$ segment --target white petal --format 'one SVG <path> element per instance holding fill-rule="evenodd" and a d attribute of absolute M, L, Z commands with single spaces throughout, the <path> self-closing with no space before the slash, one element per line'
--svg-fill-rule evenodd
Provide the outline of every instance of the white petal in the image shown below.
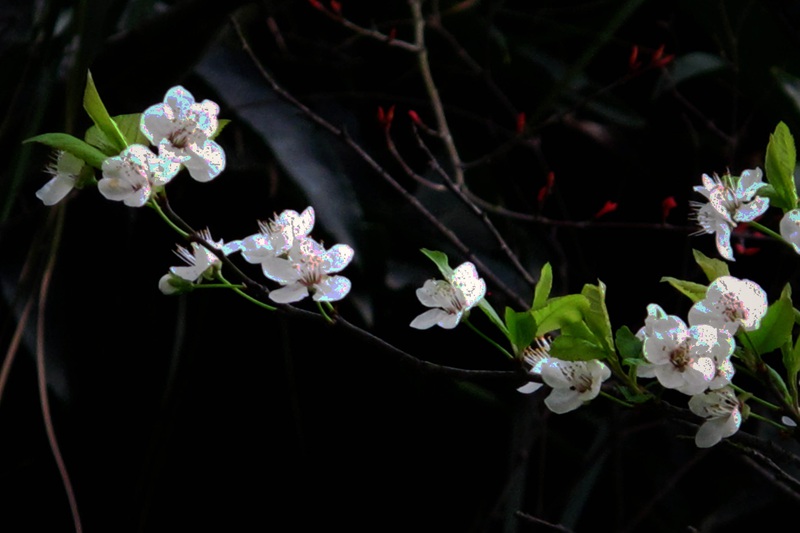
<path fill-rule="evenodd" d="M 453 322 L 447 319 L 452 316 L 440 309 L 430 309 L 419 315 L 411 322 L 410 327 L 417 329 L 428 329 L 437 324 L 446 329 L 453 329 L 457 323 L 450 324 Z"/>
<path fill-rule="evenodd" d="M 785 213 L 780 223 L 780 233 L 784 240 L 791 244 L 796 253 L 800 254 L 800 209 L 794 209 Z"/>
<path fill-rule="evenodd" d="M 563 388 L 555 388 L 551 392 L 544 401 L 549 410 L 557 414 L 562 414 L 576 409 L 584 403 L 576 392 L 569 389 Z"/>
<path fill-rule="evenodd" d="M 226 165 L 226 158 L 225 153 L 221 147 L 214 141 L 207 141 L 202 145 L 191 150 L 194 154 L 189 160 L 184 163 L 192 178 L 200 182 L 207 182 L 213 179 L 223 171 Z"/>
<path fill-rule="evenodd" d="M 332 276 L 326 278 L 321 282 L 314 286 L 316 290 L 313 297 L 314 301 L 337 301 L 343 299 L 349 292 L 351 288 L 351 283 L 349 279 L 343 276 Z"/>
<path fill-rule="evenodd" d="M 529 394 L 534 392 L 538 390 L 543 387 L 543 383 L 533 382 L 529 382 L 524 385 L 518 388 L 517 387 L 517 391 L 524 394 Z"/>
<path fill-rule="evenodd" d="M 55 176 L 50 180 L 35 193 L 36 197 L 40 199 L 45 205 L 50 206 L 54 205 L 63 199 L 74 187 L 75 179 L 61 176 Z"/>
<path fill-rule="evenodd" d="M 334 273 L 343 270 L 351 261 L 354 255 L 354 251 L 350 246 L 343 244 L 337 244 L 324 253 L 324 260 L 329 264 L 325 269 L 325 273 Z"/>
<path fill-rule="evenodd" d="M 269 293 L 269 298 L 277 303 L 293 303 L 301 300 L 309 294 L 307 287 L 299 283 L 294 283 L 285 286 L 279 289 L 274 290 Z"/>
<path fill-rule="evenodd" d="M 456 268 L 453 273 L 451 284 L 456 288 L 460 289 L 465 299 L 466 305 L 465 310 L 472 308 L 478 301 L 484 297 L 486 290 L 486 285 L 483 279 L 479 277 L 478 273 L 474 265 L 470 262 L 465 262 Z"/>
<path fill-rule="evenodd" d="M 766 212 L 769 206 L 769 198 L 759 196 L 751 201 L 739 207 L 733 217 L 735 221 L 742 222 L 749 222 L 754 220 Z"/>

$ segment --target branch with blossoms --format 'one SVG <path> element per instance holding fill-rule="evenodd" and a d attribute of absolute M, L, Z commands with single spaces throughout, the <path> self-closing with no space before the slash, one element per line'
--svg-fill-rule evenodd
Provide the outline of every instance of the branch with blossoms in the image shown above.
<path fill-rule="evenodd" d="M 464 179 L 469 167 L 460 157 L 427 61 L 421 1 L 411 2 L 415 38 L 413 43 L 394 40 L 396 36 L 362 28 L 343 19 L 338 3 L 312 5 L 351 30 L 416 54 L 436 125 L 430 128 L 412 111 L 412 135 L 440 182 L 427 180 L 413 170 L 393 142 L 391 127 L 394 110 L 380 112 L 388 150 L 414 182 L 455 196 L 473 210 L 500 245 L 513 268 L 533 287 L 533 298 L 526 302 L 484 265 L 468 247 L 342 129 L 335 127 L 282 89 L 261 69 L 274 89 L 308 118 L 342 140 L 399 192 L 468 259 L 453 267 L 445 253 L 422 248 L 442 277 L 423 280 L 415 293 L 424 310 L 408 324 L 414 330 L 468 328 L 501 356 L 497 365 L 510 361 L 518 371 L 453 368 L 428 362 L 349 322 L 334 305 L 349 296 L 353 283 L 342 274 L 358 251 L 346 243 L 327 247 L 311 236 L 317 217 L 313 206 L 300 212 L 289 209 L 257 222 L 257 232 L 229 240 L 215 240 L 210 229 L 195 229 L 171 208 L 166 190 L 184 169 L 197 182 L 213 181 L 225 171 L 228 156 L 217 141 L 227 122 L 218 118 L 220 107 L 210 100 L 197 101 L 182 85 L 168 89 L 163 100 L 136 114 L 110 116 L 89 75 L 83 105 L 94 124 L 82 139 L 57 132 L 31 138 L 56 150 L 47 172 L 53 176 L 36 194 L 46 206 L 58 204 L 74 190 L 96 187 L 104 198 L 134 208 L 149 207 L 182 239 L 175 252 L 182 264 L 169 267 L 156 284 L 165 296 L 209 289 L 228 290 L 266 311 L 341 328 L 387 355 L 420 370 L 466 380 L 494 380 L 521 394 L 541 395 L 548 411 L 563 416 L 599 399 L 627 409 L 654 409 L 675 420 L 693 419 L 694 443 L 702 449 L 724 443 L 763 454 L 760 463 L 794 491 L 800 484 L 775 463 L 799 461 L 789 451 L 739 430 L 745 425 L 768 424 L 797 439 L 800 339 L 795 326 L 800 323 L 789 285 L 779 294 L 768 295 L 757 282 L 732 276 L 729 263 L 695 252 L 693 258 L 708 280 L 701 282 L 668 277 L 662 278 L 693 303 L 685 319 L 652 303 L 642 310 L 643 320 L 632 327 L 615 325 L 606 306 L 607 286 L 599 280 L 573 294 L 553 295 L 553 267 L 547 262 L 535 276 L 525 269 L 494 225 L 489 215 L 518 216 L 473 195 Z M 754 229 L 769 238 L 782 241 L 800 254 L 800 210 L 793 178 L 795 163 L 794 141 L 787 127 L 780 123 L 767 146 L 765 168 L 744 170 L 740 175 L 703 175 L 695 191 L 706 201 L 693 204 L 698 233 L 713 235 L 721 258 L 733 262 L 737 255 L 730 241 L 735 231 Z M 526 219 L 545 224 L 584 227 L 617 208 L 610 200 L 587 222 L 549 220 L 537 214 Z M 769 208 L 784 211 L 777 231 L 758 222 Z M 517 308 L 495 309 L 490 287 L 505 293 Z M 264 280 L 252 280 L 237 264 L 237 260 L 260 267 Z M 444 145 L 445 164 L 438 162 L 427 141 Z M 553 187 L 553 174 L 537 198 L 541 207 Z M 313 312 L 296 305 L 309 298 L 317 306 Z M 663 67 L 662 48 L 653 59 L 653 67 Z M 664 202 L 663 222 L 676 202 Z M 516 129 L 521 133 L 527 128 L 523 118 Z M 488 321 L 471 318 L 481 312 Z"/>
<path fill-rule="evenodd" d="M 734 434 L 746 417 L 761 418 L 789 431 L 800 419 L 797 385 L 798 350 L 791 333 L 795 314 L 788 287 L 770 307 L 766 294 L 755 282 L 731 276 L 725 263 L 696 252 L 694 257 L 709 279 L 709 286 L 672 278 L 664 279 L 694 301 L 686 322 L 655 304 L 648 306 L 644 325 L 634 334 L 625 325 L 614 332 L 605 303 L 606 287 L 603 283 L 585 285 L 581 293 L 552 297 L 552 269 L 547 263 L 540 272 L 530 307 L 519 312 L 507 307 L 501 317 L 486 299 L 486 283 L 470 261 L 451 269 L 446 254 L 423 249 L 445 278 L 427 280 L 416 294 L 428 309 L 409 324 L 414 329 L 455 329 L 462 321 L 527 372 L 529 383 L 517 388 L 522 394 L 549 388 L 544 404 L 558 415 L 572 411 L 601 395 L 629 408 L 661 397 L 651 386 L 642 384 L 638 378 L 655 378 L 660 386 L 689 396 L 688 409 L 705 420 L 694 440 L 699 447 L 709 447 Z M 225 124 L 218 119 L 219 106 L 208 100 L 199 102 L 180 85 L 167 91 L 163 101 L 136 115 L 109 116 L 89 75 L 83 103 L 94 124 L 83 140 L 61 134 L 44 134 L 30 139 L 58 149 L 49 171 L 54 176 L 36 194 L 47 205 L 54 205 L 73 189 L 96 183 L 100 195 L 131 207 L 151 206 L 181 237 L 189 239 L 189 247 L 179 246 L 175 254 L 186 264 L 172 267 L 157 283 L 163 294 L 177 294 L 203 288 L 226 288 L 269 311 L 309 298 L 317 303 L 319 314 L 330 322 L 339 321 L 332 304 L 348 296 L 351 280 L 339 274 L 352 261 L 355 251 L 345 243 L 326 248 L 310 236 L 316 220 L 312 206 L 300 213 L 289 209 L 258 225 L 258 232 L 240 239 L 216 242 L 208 229 L 195 231 L 169 207 L 165 186 L 184 168 L 195 181 L 208 182 L 225 170 L 225 153 L 215 139 Z M 703 186 L 695 187 L 709 202 L 695 204 L 695 217 L 704 233 L 713 233 L 721 256 L 734 260 L 729 238 L 738 223 L 747 222 L 799 249 L 800 219 L 797 207 L 789 208 L 780 224 L 780 235 L 754 222 L 773 201 L 788 208 L 797 204 L 797 192 L 781 171 L 793 167 L 793 140 L 787 128 L 779 125 L 767 150 L 769 183 L 763 182 L 761 169 L 746 170 L 741 176 L 703 177 Z M 737 368 L 758 378 L 773 395 L 774 405 L 732 384 Z M 248 263 L 259 265 L 265 278 L 280 285 L 271 290 L 245 276 L 230 260 L 237 253 Z M 470 311 L 477 306 L 508 342 L 504 347 L 469 321 Z M 765 362 L 764 355 L 781 348 L 785 367 L 783 375 Z M 770 418 L 752 413 L 746 402 L 757 402 L 783 418 Z M 225 264 L 237 279 L 231 281 L 222 273 Z M 101 171 L 102 178 L 95 182 L 93 169 Z M 614 375 L 614 386 L 602 387 Z M 140 143 L 144 138 L 153 148 Z"/>

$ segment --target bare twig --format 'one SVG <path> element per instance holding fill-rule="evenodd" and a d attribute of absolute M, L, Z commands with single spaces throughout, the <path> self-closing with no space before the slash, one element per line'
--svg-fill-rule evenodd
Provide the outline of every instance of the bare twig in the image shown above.
<path fill-rule="evenodd" d="M 505 240 L 483 210 L 478 207 L 458 186 L 440 165 L 418 133 L 416 127 L 414 127 L 414 133 L 420 147 L 426 154 L 430 164 L 433 168 L 442 178 L 449 189 L 479 218 L 494 237 L 509 260 L 514 267 L 528 284 L 532 287 L 537 283 L 530 274 L 519 261 L 519 259 L 510 248 Z"/>
<path fill-rule="evenodd" d="M 522 308 L 527 308 L 526 302 L 518 295 L 485 264 L 469 248 L 452 230 L 447 227 L 416 198 L 401 185 L 356 142 L 349 135 L 345 130 L 334 126 L 282 88 L 260 62 L 248 44 L 236 19 L 232 18 L 232 23 L 245 51 L 249 56 L 257 69 L 265 80 L 277 95 L 297 108 L 312 121 L 340 139 L 358 154 L 361 159 L 366 163 L 409 202 L 430 223 L 452 243 L 459 252 L 470 259 L 482 273 L 488 279 L 493 283 L 495 287 Z"/>
<path fill-rule="evenodd" d="M 55 262 L 63 228 L 65 208 L 63 204 L 56 207 L 58 213 L 55 223 L 55 229 L 51 244 L 48 261 L 42 276 L 39 292 L 38 309 L 38 319 L 36 333 L 36 362 L 39 393 L 41 408 L 48 440 L 66 492 L 76 533 L 82 533 L 82 527 L 74 491 L 56 437 L 48 399 L 45 360 L 45 325 L 46 303 L 50 283 L 55 266 Z"/>
<path fill-rule="evenodd" d="M 424 85 L 427 92 L 431 107 L 435 115 L 439 135 L 445 147 L 452 169 L 454 182 L 460 187 L 464 182 L 464 174 L 460 157 L 451 134 L 440 96 L 436 85 L 433 79 L 424 38 L 426 23 L 422 11 L 421 0 L 409 0 L 414 24 L 415 42 L 419 49 L 417 53 L 419 69 L 422 76 Z"/>
<path fill-rule="evenodd" d="M 417 45 L 406 41 L 397 39 L 393 33 L 388 34 L 372 29 L 366 28 L 349 20 L 340 13 L 335 12 L 325 7 L 321 2 L 314 0 L 308 0 L 313 7 L 341 25 L 359 35 L 380 41 L 390 46 L 417 53 L 419 49 Z"/>

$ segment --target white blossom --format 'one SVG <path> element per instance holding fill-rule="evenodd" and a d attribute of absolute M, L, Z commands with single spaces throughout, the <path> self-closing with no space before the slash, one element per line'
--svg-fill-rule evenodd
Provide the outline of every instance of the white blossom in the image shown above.
<path fill-rule="evenodd" d="M 54 205 L 63 199 L 75 186 L 78 178 L 84 166 L 84 161 L 68 152 L 59 150 L 54 154 L 54 161 L 45 169 L 52 177 L 47 183 L 38 190 L 35 194 L 45 205 L 50 206 Z"/>
<path fill-rule="evenodd" d="M 767 297 L 765 292 L 757 283 L 746 279 L 742 280 L 731 276 L 721 276 L 712 282 L 708 288 L 704 299 L 695 303 L 689 312 L 688 317 L 690 324 L 706 324 L 729 331 L 731 335 L 735 334 L 741 326 L 745 331 L 751 331 L 757 329 L 767 310 Z"/>
<path fill-rule="evenodd" d="M 177 163 L 182 163 L 194 179 L 201 182 L 210 181 L 224 170 L 226 162 L 225 153 L 219 145 L 211 139 L 218 127 L 219 106 L 208 99 L 198 103 L 190 92 L 181 86 L 175 86 L 168 90 L 162 103 L 151 106 L 143 113 L 140 124 L 141 130 L 151 143 L 159 147 L 159 155 Z"/>
<path fill-rule="evenodd" d="M 110 200 L 121 201 L 130 207 L 141 207 L 149 200 L 154 188 L 162 187 L 176 175 L 180 168 L 176 163 L 157 156 L 146 147 L 135 143 L 122 151 L 118 156 L 107 158 L 102 165 L 103 178 L 98 182 L 98 189 L 103 196 Z"/>
<path fill-rule="evenodd" d="M 417 329 L 427 329 L 435 325 L 448 329 L 455 328 L 460 321 L 464 313 L 468 311 L 484 297 L 486 289 L 485 281 L 480 278 L 474 265 L 470 262 L 465 262 L 454 270 L 449 280 L 437 280 L 429 279 L 416 292 L 418 298 L 423 305 L 433 308 L 419 315 L 411 322 L 410 326 Z"/>
<path fill-rule="evenodd" d="M 733 372 L 733 367 L 729 360 L 735 346 L 731 332 L 704 324 L 688 327 L 679 317 L 666 314 L 661 307 L 655 304 L 650 304 L 647 309 L 648 315 L 640 335 L 643 340 L 643 354 L 648 362 L 637 366 L 637 374 L 641 377 L 656 377 L 662 386 L 676 390 L 689 395 L 697 394 L 711 387 L 718 388 L 730 382 Z"/>
<path fill-rule="evenodd" d="M 290 249 L 284 255 L 267 257 L 261 263 L 262 269 L 266 277 L 282 284 L 281 288 L 270 292 L 268 297 L 277 303 L 292 303 L 311 295 L 315 301 L 338 301 L 345 297 L 351 289 L 351 283 L 348 278 L 338 275 L 330 275 L 341 271 L 350 263 L 354 255 L 353 248 L 339 243 L 328 250 L 309 237 L 300 239 L 295 239 Z"/>
<path fill-rule="evenodd" d="M 169 272 L 159 280 L 159 289 L 165 294 L 173 294 L 189 288 L 202 278 L 211 280 L 222 265 L 220 259 L 203 245 L 193 242 L 190 250 L 182 246 L 178 246 L 175 253 L 185 262 L 186 266 L 176 266 L 170 267 Z M 209 230 L 204 230 L 199 233 L 204 240 L 216 249 L 223 250 L 223 241 L 213 242 Z"/>
<path fill-rule="evenodd" d="M 544 401 L 549 410 L 557 414 L 562 414 L 576 409 L 599 394 L 602 383 L 610 377 L 611 371 L 607 366 L 598 360 L 580 361 L 565 361 L 554 358 L 550 358 L 542 367 L 541 373 L 543 381 L 553 389 Z"/>
<path fill-rule="evenodd" d="M 693 203 L 695 210 L 695 218 L 701 228 L 700 233 L 715 234 L 718 251 L 726 259 L 734 261 L 730 240 L 732 230 L 740 222 L 750 222 L 763 214 L 769 206 L 769 198 L 757 196 L 757 191 L 766 185 L 762 180 L 762 172 L 759 168 L 744 170 L 739 178 L 727 175 L 721 178 L 714 174 L 713 178 L 706 174 L 702 176 L 703 186 L 695 186 L 694 190 L 705 196 L 709 203 Z"/>
<path fill-rule="evenodd" d="M 693 413 L 706 419 L 697 432 L 695 439 L 696 445 L 701 448 L 707 448 L 715 445 L 723 439 L 731 436 L 739 429 L 742 419 L 739 402 L 732 387 L 724 387 L 716 390 L 709 390 L 703 393 L 695 395 L 689 400 L 689 408 Z"/>
<path fill-rule="evenodd" d="M 259 264 L 268 258 L 285 254 L 290 250 L 295 240 L 307 238 L 313 228 L 315 221 L 315 213 L 313 207 L 308 206 L 301 214 L 291 210 L 285 210 L 280 214 L 267 221 L 259 221 L 259 232 L 234 243 L 229 243 L 230 247 L 236 246 L 241 252 L 243 257 L 250 263 Z"/>

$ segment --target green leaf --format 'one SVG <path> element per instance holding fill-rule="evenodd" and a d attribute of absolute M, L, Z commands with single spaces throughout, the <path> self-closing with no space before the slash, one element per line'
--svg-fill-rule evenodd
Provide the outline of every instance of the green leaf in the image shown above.
<path fill-rule="evenodd" d="M 90 72 L 88 72 L 86 86 L 84 94 L 83 104 L 84 108 L 94 123 L 107 138 L 116 149 L 114 153 L 118 153 L 125 149 L 128 145 L 124 136 L 114 121 L 110 116 L 98 93 Z"/>
<path fill-rule="evenodd" d="M 213 134 L 209 137 L 210 140 L 214 140 L 231 121 L 230 119 L 219 119 L 217 128 Z"/>
<path fill-rule="evenodd" d="M 117 125 L 120 131 L 123 135 L 128 145 L 137 144 L 149 145 L 149 141 L 141 131 L 140 126 L 141 113 L 116 116 L 112 119 Z M 119 151 L 116 145 L 101 129 L 94 125 L 88 129 L 84 137 L 87 143 L 91 144 L 110 156 L 118 155 Z"/>
<path fill-rule="evenodd" d="M 497 313 L 488 301 L 484 297 L 477 303 L 477 307 L 485 313 L 492 323 L 494 323 L 507 338 L 509 337 L 509 333 L 504 323 Z"/>
<path fill-rule="evenodd" d="M 529 346 L 536 336 L 536 321 L 529 311 L 517 312 L 512 309 L 507 307 L 505 310 L 505 324 L 507 328 L 509 339 L 514 346 L 521 350 Z"/>
<path fill-rule="evenodd" d="M 581 293 L 586 297 L 589 302 L 589 308 L 588 312 L 584 314 L 584 319 L 588 327 L 592 331 L 608 354 L 613 354 L 615 353 L 610 320 L 605 302 L 606 285 L 598 280 L 598 285 L 585 284 Z"/>
<path fill-rule="evenodd" d="M 583 295 L 577 294 L 573 294 L 551 299 L 544 307 L 530 311 L 534 319 L 537 326 L 536 331 L 536 337 L 555 330 L 564 328 L 567 324 L 578 323 L 582 321 L 584 314 L 589 309 L 589 302 Z"/>
<path fill-rule="evenodd" d="M 794 345 L 794 348 L 783 353 L 783 363 L 787 371 L 789 382 L 796 383 L 796 377 L 800 369 L 800 335 Z"/>
<path fill-rule="evenodd" d="M 642 342 L 627 326 L 623 326 L 617 330 L 615 341 L 618 352 L 623 359 L 637 359 L 642 357 Z"/>
<path fill-rule="evenodd" d="M 603 359 L 607 356 L 607 352 L 600 346 L 585 339 L 565 335 L 561 335 L 552 340 L 550 351 L 551 356 L 562 360 L 571 361 L 585 361 L 597 359 Z"/>
<path fill-rule="evenodd" d="M 541 270 L 539 278 L 534 290 L 534 295 L 532 309 L 539 309 L 545 305 L 549 297 L 552 287 L 552 268 L 549 262 L 544 264 Z"/>
<path fill-rule="evenodd" d="M 787 211 L 796 207 L 798 198 L 794 180 L 794 172 L 796 164 L 796 150 L 794 140 L 786 123 L 780 122 L 773 133 L 768 144 L 765 165 L 767 182 L 774 187 L 777 198 L 772 198 L 772 204 Z"/>
<path fill-rule="evenodd" d="M 696 283 L 678 279 L 677 278 L 665 276 L 659 281 L 667 282 L 683 294 L 688 297 L 694 302 L 700 301 L 705 297 L 707 290 L 707 286 Z"/>
<path fill-rule="evenodd" d="M 771 352 L 791 340 L 791 335 L 794 322 L 794 311 L 791 299 L 784 290 L 780 298 L 770 305 L 758 329 L 747 333 L 758 353 L 762 355 Z"/>
<path fill-rule="evenodd" d="M 55 149 L 62 150 L 68 152 L 84 161 L 89 165 L 97 169 L 101 169 L 103 161 L 107 160 L 107 155 L 84 141 L 68 134 L 64 133 L 46 133 L 28 139 L 24 141 L 25 143 L 36 142 L 49 146 Z"/>
<path fill-rule="evenodd" d="M 424 249 L 424 248 L 420 251 L 434 262 L 446 280 L 451 280 L 453 273 L 453 269 L 449 265 L 448 256 L 444 253 L 439 251 Z"/>
<path fill-rule="evenodd" d="M 696 262 L 704 272 L 710 282 L 712 282 L 719 277 L 730 275 L 728 265 L 724 261 L 707 256 L 698 250 L 693 249 L 694 258 Z"/>

